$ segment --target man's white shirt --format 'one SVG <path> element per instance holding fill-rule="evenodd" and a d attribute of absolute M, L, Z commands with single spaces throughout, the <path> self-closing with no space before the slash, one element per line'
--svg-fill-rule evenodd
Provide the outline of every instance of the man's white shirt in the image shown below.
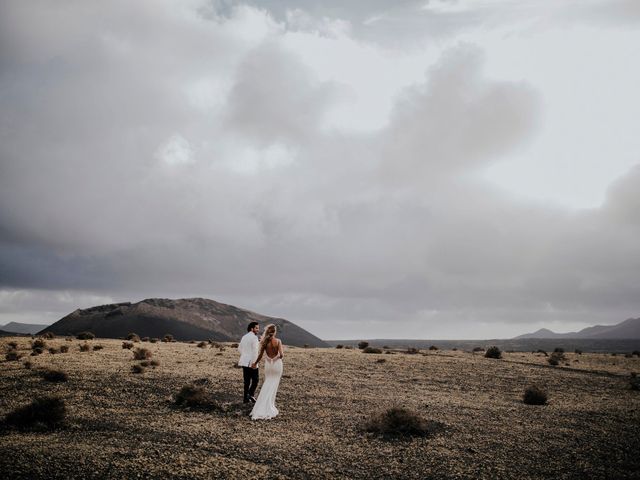
<path fill-rule="evenodd" d="M 253 332 L 249 332 L 243 336 L 238 346 L 238 349 L 240 353 L 240 358 L 238 364 L 239 366 L 248 367 L 257 360 L 259 353 L 259 341 L 257 336 Z"/>

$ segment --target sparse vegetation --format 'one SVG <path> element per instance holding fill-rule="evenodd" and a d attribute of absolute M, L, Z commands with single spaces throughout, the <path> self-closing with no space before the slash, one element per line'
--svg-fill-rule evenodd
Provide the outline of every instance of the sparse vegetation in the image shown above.
<path fill-rule="evenodd" d="M 76 338 L 80 340 L 90 340 L 95 339 L 95 334 L 89 331 L 85 331 L 77 334 Z"/>
<path fill-rule="evenodd" d="M 339 344 L 334 348 L 339 349 L 343 349 L 344 346 L 341 344 Z"/>
<path fill-rule="evenodd" d="M 28 360 L 23 363 L 25 364 L 23 364 L 26 369 L 31 369 L 32 367 L 32 362 Z"/>
<path fill-rule="evenodd" d="M 42 337 L 46 339 L 53 339 L 55 338 L 55 334 L 52 332 L 50 331 L 43 333 Z"/>
<path fill-rule="evenodd" d="M 144 360 L 148 359 L 152 357 L 152 352 L 149 350 L 145 348 L 136 348 L 133 352 L 134 356 L 134 360 Z"/>
<path fill-rule="evenodd" d="M 59 350 L 54 347 L 50 347 L 48 350 L 50 354 L 55 354 L 59 353 Z"/>
<path fill-rule="evenodd" d="M 54 382 L 66 382 L 68 379 L 68 374 L 62 370 L 50 369 L 45 369 L 39 372 L 43 379 L 47 381 Z"/>
<path fill-rule="evenodd" d="M 199 342 L 197 346 L 200 348 L 206 348 L 208 345 L 208 343 L 204 341 L 200 341 L 202 342 Z"/>
<path fill-rule="evenodd" d="M 32 349 L 31 357 L 32 356 L 36 356 L 41 354 L 44 352 L 43 348 L 39 347 L 36 347 Z"/>
<path fill-rule="evenodd" d="M 139 341 L 140 343 L 140 338 L 138 334 L 134 333 L 129 333 L 126 338 L 126 340 L 127 340 L 138 343 Z"/>
<path fill-rule="evenodd" d="M 158 360 L 154 359 L 149 362 L 152 367 L 155 367 L 160 365 L 160 362 Z"/>
<path fill-rule="evenodd" d="M 158 338 L 151 338 L 150 341 L 150 343 L 156 343 L 160 341 L 160 339 Z"/>
<path fill-rule="evenodd" d="M 546 358 L 548 355 L 548 354 L 545 350 L 539 349 L 535 352 L 538 353 L 543 354 Z"/>
<path fill-rule="evenodd" d="M 575 354 L 582 355 L 582 353 L 583 353 L 581 349 L 576 348 L 574 351 Z"/>
<path fill-rule="evenodd" d="M 362 350 L 363 353 L 372 354 L 381 354 L 383 353 L 381 349 L 369 346 L 368 346 L 363 349 Z"/>
<path fill-rule="evenodd" d="M 11 341 L 7 343 L 7 346 L 11 349 L 17 349 L 18 347 L 18 343 L 15 341 Z"/>
<path fill-rule="evenodd" d="M 557 366 L 560 362 L 567 360 L 563 352 L 561 352 L 554 351 L 551 355 L 547 360 L 548 363 L 553 366 Z"/>
<path fill-rule="evenodd" d="M 137 374 L 144 373 L 145 369 L 143 365 L 139 364 L 134 364 L 132 367 L 132 373 Z"/>
<path fill-rule="evenodd" d="M 23 355 L 16 350 L 15 349 L 11 349 L 6 353 L 5 358 L 8 361 L 18 361 Z"/>
<path fill-rule="evenodd" d="M 125 349 L 129 349 L 129 350 L 133 348 L 134 344 L 131 342 L 125 341 L 123 342 L 122 343 L 122 348 Z"/>
<path fill-rule="evenodd" d="M 386 361 L 386 359 L 382 358 L 380 358 L 376 360 L 376 363 L 385 363 Z"/>
<path fill-rule="evenodd" d="M 46 396 L 48 397 L 39 397 L 33 400 L 31 404 L 19 408 L 8 414 L 4 422 L 8 425 L 20 428 L 44 426 L 50 428 L 58 426 L 64 422 L 66 414 L 66 409 L 64 401 L 57 397 Z"/>
<path fill-rule="evenodd" d="M 93 348 L 94 351 L 102 350 L 104 347 L 101 345 L 94 345 Z"/>
<path fill-rule="evenodd" d="M 43 339 L 39 338 L 32 341 L 31 342 L 31 348 L 34 349 L 38 348 L 43 350 L 44 349 L 46 348 L 46 343 Z"/>
<path fill-rule="evenodd" d="M 565 352 L 564 348 L 558 347 L 557 346 L 554 350 L 554 353 L 563 353 Z"/>
<path fill-rule="evenodd" d="M 632 353 L 632 355 L 639 357 L 640 357 L 640 351 L 638 350 L 634 350 Z"/>
<path fill-rule="evenodd" d="M 500 349 L 496 346 L 491 346 L 486 350 L 485 354 L 485 358 L 500 359 L 502 358 L 502 353 Z"/>
<path fill-rule="evenodd" d="M 148 337 L 144 337 L 140 340 L 143 342 L 149 342 L 150 340 L 150 338 Z"/>
<path fill-rule="evenodd" d="M 418 354 L 420 350 L 414 347 L 409 347 L 406 352 L 408 354 Z"/>
<path fill-rule="evenodd" d="M 162 341 L 168 343 L 174 342 L 175 341 L 173 335 L 171 334 L 165 334 Z"/>
<path fill-rule="evenodd" d="M 438 349 L 438 347 L 434 345 L 431 345 L 428 349 L 428 350 L 433 351 L 437 351 Z"/>
<path fill-rule="evenodd" d="M 441 423 L 424 419 L 417 414 L 404 408 L 392 408 L 375 415 L 364 424 L 365 431 L 385 436 L 395 437 L 414 436 L 428 436 L 442 430 L 444 426 Z"/>
<path fill-rule="evenodd" d="M 525 389 L 523 396 L 523 403 L 530 405 L 543 405 L 547 403 L 547 393 L 543 389 L 536 385 L 531 385 Z"/>
<path fill-rule="evenodd" d="M 477 346 L 479 347 L 474 347 L 472 351 L 475 352 L 482 352 L 486 350 L 482 347 Z"/>
<path fill-rule="evenodd" d="M 175 397 L 175 404 L 179 406 L 195 408 L 200 408 L 210 410 L 215 410 L 220 409 L 220 405 L 208 394 L 202 386 L 194 385 L 185 385 Z"/>
<path fill-rule="evenodd" d="M 358 348 L 362 350 L 368 347 L 369 345 L 369 343 L 365 341 L 360 341 L 358 344 Z"/>
<path fill-rule="evenodd" d="M 69 346 L 67 345 L 61 345 L 59 348 L 60 353 L 68 353 L 69 349 Z"/>
<path fill-rule="evenodd" d="M 84 343 L 84 344 L 79 345 L 79 348 L 81 352 L 86 352 L 90 351 L 91 348 L 89 344 L 88 343 Z"/>
<path fill-rule="evenodd" d="M 632 390 L 639 391 L 640 389 L 640 379 L 635 372 L 632 372 L 630 376 L 629 382 L 629 386 Z"/>

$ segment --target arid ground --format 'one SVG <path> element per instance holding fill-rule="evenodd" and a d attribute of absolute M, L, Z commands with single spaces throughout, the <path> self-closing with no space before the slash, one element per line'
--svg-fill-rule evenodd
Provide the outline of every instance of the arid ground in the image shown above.
<path fill-rule="evenodd" d="M 65 400 L 66 422 L 53 428 L 3 426 L 0 436 L 0 470 L 3 478 L 376 478 L 603 478 L 640 478 L 640 392 L 629 388 L 631 372 L 640 372 L 640 358 L 619 355 L 566 353 L 567 360 L 551 367 L 543 354 L 505 353 L 502 359 L 485 359 L 482 353 L 445 350 L 369 355 L 358 350 L 288 348 L 285 353 L 285 369 L 277 400 L 281 415 L 270 421 L 251 422 L 241 401 L 242 371 L 234 366 L 238 352 L 228 344 L 202 348 L 190 343 L 136 343 L 134 347 L 148 348 L 159 365 L 147 367 L 143 373 L 132 373 L 133 351 L 122 347 L 122 340 L 95 339 L 88 342 L 92 350 L 80 352 L 81 340 L 47 339 L 47 347 L 69 346 L 69 353 L 31 355 L 30 338 L 0 338 L 0 414 L 2 418 L 41 395 L 55 395 Z M 424 437 L 382 437 L 363 431 L 362 426 L 374 413 L 401 406 L 445 425 L 445 429 Z M 220 408 L 210 410 L 175 406 L 174 397 L 184 385 L 195 383 L 213 397 Z M 525 405 L 521 398 L 526 387 L 535 382 L 548 392 L 548 405 Z M 69 380 L 51 383 L 40 375 L 45 367 L 66 371 Z M 18 342 L 17 351 L 25 356 L 16 361 L 4 361 L 10 341 Z M 93 344 L 105 347 L 94 351 Z"/>

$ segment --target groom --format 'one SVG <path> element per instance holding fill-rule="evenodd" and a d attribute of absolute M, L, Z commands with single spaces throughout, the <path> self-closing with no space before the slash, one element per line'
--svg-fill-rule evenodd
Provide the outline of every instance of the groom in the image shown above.
<path fill-rule="evenodd" d="M 256 362 L 259 354 L 259 339 L 258 341 L 259 325 L 257 322 L 250 322 L 247 328 L 248 333 L 243 336 L 238 347 L 240 354 L 238 365 L 243 368 L 244 388 L 244 394 L 243 399 L 244 403 L 252 402 L 256 402 L 254 396 L 259 380 L 259 373 L 258 368 L 251 368 L 251 365 Z"/>

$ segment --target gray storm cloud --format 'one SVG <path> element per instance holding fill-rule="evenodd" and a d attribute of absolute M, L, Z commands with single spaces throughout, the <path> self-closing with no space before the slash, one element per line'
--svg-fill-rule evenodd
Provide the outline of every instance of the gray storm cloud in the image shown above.
<path fill-rule="evenodd" d="M 639 194 L 637 168 L 611 186 L 605 204 L 599 209 L 573 211 L 521 201 L 485 183 L 478 173 L 508 153 L 523 147 L 536 132 L 542 106 L 535 88 L 523 82 L 496 81 L 483 76 L 483 51 L 465 43 L 444 51 L 435 65 L 425 65 L 425 78 L 401 91 L 384 128 L 357 134 L 326 127 L 329 108 L 348 97 L 349 86 L 321 79 L 282 40 L 285 24 L 261 9 L 235 8 L 220 16 L 205 3 L 119 2 L 92 5 L 65 3 L 62 9 L 45 2 L 2 2 L 0 54 L 0 204 L 0 280 L 5 291 L 20 289 L 34 293 L 2 297 L 5 311 L 53 309 L 57 298 L 49 291 L 70 290 L 82 303 L 107 298 L 133 300 L 147 296 L 205 296 L 293 319 L 325 338 L 356 335 L 365 325 L 375 325 L 379 335 L 407 336 L 416 328 L 433 333 L 468 332 L 469 325 L 527 323 L 547 320 L 588 321 L 609 316 L 614 323 L 637 308 L 640 249 L 637 242 Z"/>

